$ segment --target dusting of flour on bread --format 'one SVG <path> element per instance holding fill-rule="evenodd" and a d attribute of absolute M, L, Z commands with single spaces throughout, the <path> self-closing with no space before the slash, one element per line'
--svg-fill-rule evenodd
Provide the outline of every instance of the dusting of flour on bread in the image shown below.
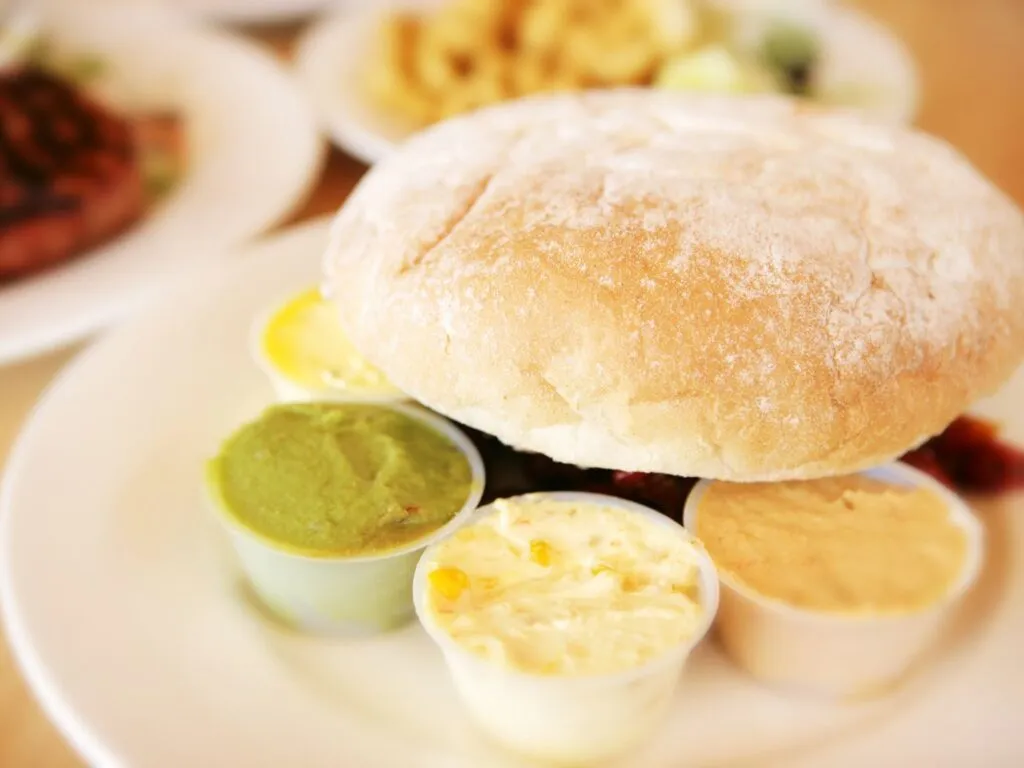
<path fill-rule="evenodd" d="M 485 110 L 429 129 L 367 175 L 337 219 L 326 271 L 347 331 L 395 383 L 426 404 L 515 444 L 580 464 L 747 480 L 813 476 L 851 470 L 893 457 L 940 429 L 971 402 L 1003 381 L 1024 356 L 1024 223 L 1019 209 L 946 144 L 925 135 L 775 97 L 742 99 L 627 90 L 532 99 Z"/>

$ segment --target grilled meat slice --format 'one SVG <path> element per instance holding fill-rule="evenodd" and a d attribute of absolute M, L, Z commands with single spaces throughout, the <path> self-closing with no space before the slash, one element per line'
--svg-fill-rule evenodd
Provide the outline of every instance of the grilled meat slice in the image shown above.
<path fill-rule="evenodd" d="M 131 123 L 89 98 L 70 83 L 38 69 L 26 68 L 0 73 L 0 280 L 16 277 L 68 259 L 109 238 L 135 221 L 142 213 L 145 201 L 143 181 Z"/>

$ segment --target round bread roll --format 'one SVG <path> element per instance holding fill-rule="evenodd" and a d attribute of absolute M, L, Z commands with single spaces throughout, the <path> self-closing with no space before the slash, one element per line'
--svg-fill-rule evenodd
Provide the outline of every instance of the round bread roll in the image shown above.
<path fill-rule="evenodd" d="M 744 481 L 810 478 L 859 470 L 897 457 L 942 429 L 974 400 L 998 387 L 1021 362 L 1024 345 L 1024 219 L 1019 209 L 948 145 L 922 134 L 776 97 L 738 99 L 630 90 L 538 98 L 502 105 L 448 122 L 419 135 L 369 172 L 336 219 L 326 264 L 326 286 L 354 343 L 399 387 L 433 409 L 518 447 L 577 465 Z"/>

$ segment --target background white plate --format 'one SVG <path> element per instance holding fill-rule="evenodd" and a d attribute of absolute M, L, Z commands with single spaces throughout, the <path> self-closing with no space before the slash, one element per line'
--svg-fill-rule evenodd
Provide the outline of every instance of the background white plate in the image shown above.
<path fill-rule="evenodd" d="M 367 163 L 373 163 L 385 156 L 412 132 L 402 120 L 382 112 L 362 92 L 362 76 L 380 19 L 381 8 L 368 3 L 323 19 L 308 30 L 298 45 L 295 64 L 300 80 L 333 142 L 343 150 Z M 917 107 L 919 86 L 916 69 L 906 47 L 883 26 L 859 11 L 837 5 L 806 19 L 820 34 L 823 52 L 820 76 L 824 91 L 842 91 L 852 84 L 871 91 L 870 112 L 883 119 L 905 123 L 912 122 Z M 378 5 L 426 8 L 436 5 L 440 0 L 392 0 Z M 718 0 L 725 3 L 739 0 Z"/>
<path fill-rule="evenodd" d="M 230 23 L 276 23 L 296 20 L 323 10 L 360 1 L 358 0 L 165 0 L 167 5 L 183 12 Z"/>
<path fill-rule="evenodd" d="M 217 523 L 201 503 L 200 468 L 227 431 L 269 401 L 271 390 L 246 354 L 251 317 L 285 292 L 316 280 L 327 227 L 320 221 L 280 236 L 217 268 L 208 280 L 108 335 L 74 363 L 45 396 L 13 451 L 0 500 L 0 599 L 14 651 L 46 710 L 91 765 L 142 768 L 241 766 L 248 768 L 359 766 L 500 768 L 520 764 L 483 746 L 465 722 L 437 651 L 417 625 L 376 639 L 330 640 L 296 636 L 264 620 L 243 598 Z M 790 698 L 753 684 L 725 661 L 711 643 L 699 648 L 683 679 L 671 721 L 648 750 L 628 763 L 639 768 L 724 765 L 845 766 L 1018 766 L 1024 751 L 1024 668 L 1019 655 L 1024 631 L 1024 497 L 988 505 L 984 512 L 991 550 L 981 584 L 939 657 L 897 694 L 869 706 Z M 1003 398 L 986 406 L 1008 418 L 1011 435 L 1024 440 L 1023 376 L 1019 376 Z"/>
<path fill-rule="evenodd" d="M 51 5 L 74 9 L 104 5 L 117 5 L 123 8 L 156 7 L 187 16 L 234 24 L 273 24 L 297 21 L 319 12 L 344 7 L 371 4 L 377 0 L 36 0 Z M 0 8 L 5 2 L 15 2 L 19 0 L 0 0 Z"/>
<path fill-rule="evenodd" d="M 110 63 L 100 89 L 113 101 L 139 107 L 172 107 L 181 114 L 186 126 L 189 160 L 186 174 L 159 208 L 128 233 L 68 263 L 0 287 L 0 363 L 39 353 L 87 335 L 143 305 L 172 279 L 181 279 L 227 247 L 244 241 L 280 221 L 302 200 L 318 174 L 324 151 L 314 117 L 291 77 L 270 55 L 254 45 L 227 34 L 185 23 L 155 9 L 105 8 L 100 10 L 66 9 L 53 17 L 56 35 L 68 49 L 96 52 Z"/>

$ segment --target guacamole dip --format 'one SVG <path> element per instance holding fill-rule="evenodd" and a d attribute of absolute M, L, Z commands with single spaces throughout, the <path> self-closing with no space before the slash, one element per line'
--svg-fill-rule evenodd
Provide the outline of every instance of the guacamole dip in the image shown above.
<path fill-rule="evenodd" d="M 422 421 L 399 411 L 376 405 L 340 403 L 304 403 L 271 406 L 256 420 L 240 428 L 226 440 L 218 456 L 209 463 L 207 479 L 212 493 L 231 518 L 264 538 L 302 554 L 314 556 L 375 554 L 409 544 L 445 525 L 460 511 L 470 494 L 473 480 L 469 462 L 455 442 Z"/>

